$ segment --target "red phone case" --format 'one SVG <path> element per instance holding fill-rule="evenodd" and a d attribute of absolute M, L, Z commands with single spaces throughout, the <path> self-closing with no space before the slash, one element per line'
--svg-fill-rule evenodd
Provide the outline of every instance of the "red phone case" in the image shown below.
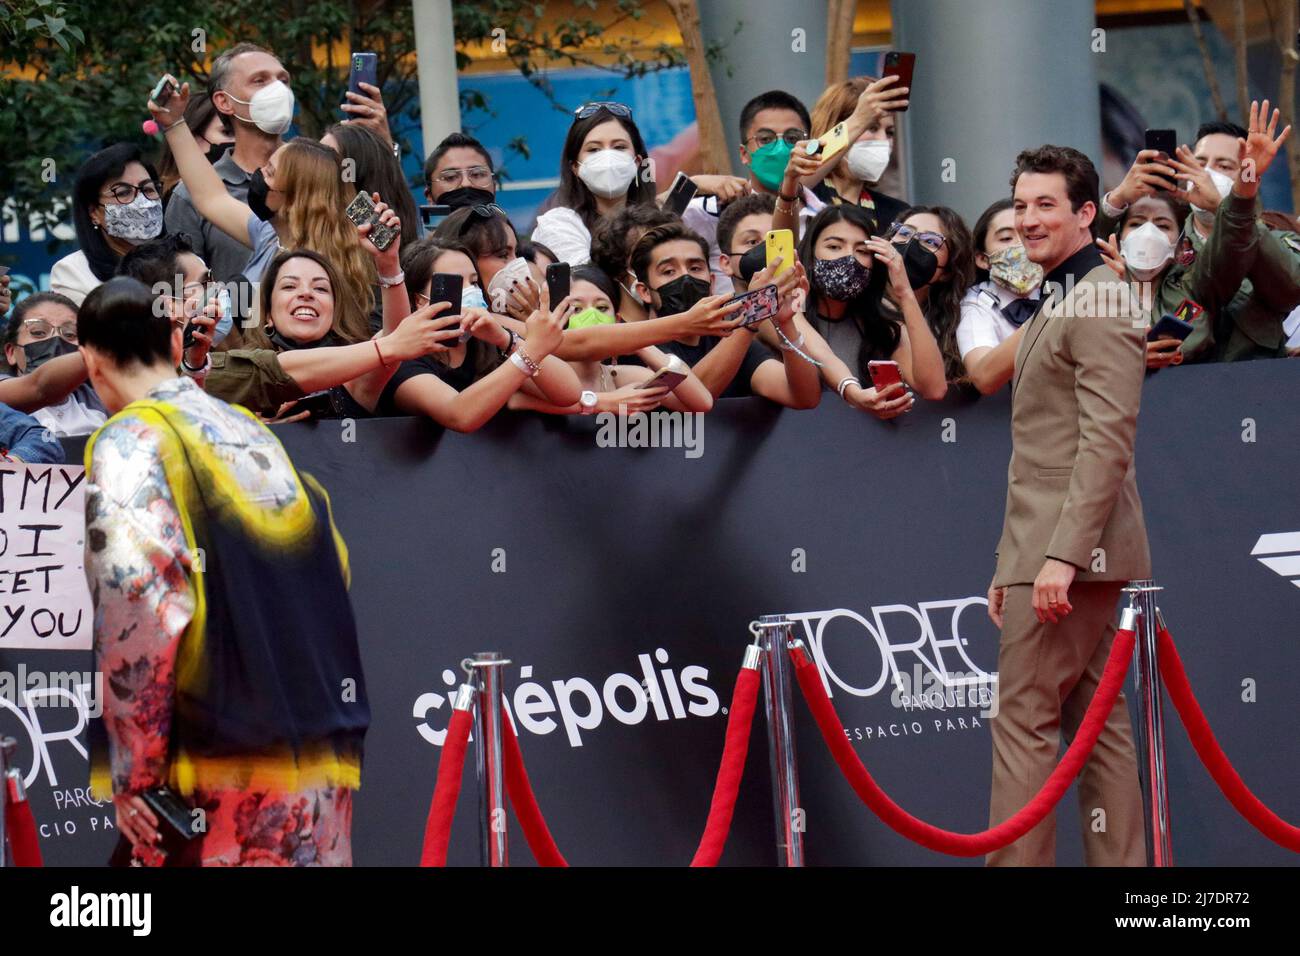
<path fill-rule="evenodd" d="M 903 381 L 896 364 L 881 364 L 869 363 L 868 369 L 873 385 L 879 393 L 892 385 Z"/>

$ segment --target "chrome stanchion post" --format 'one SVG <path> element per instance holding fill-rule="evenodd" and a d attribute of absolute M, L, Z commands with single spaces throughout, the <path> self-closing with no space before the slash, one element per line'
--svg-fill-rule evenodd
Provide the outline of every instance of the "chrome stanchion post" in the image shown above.
<path fill-rule="evenodd" d="M 10 865 L 10 854 L 8 842 L 6 820 L 6 812 L 9 788 L 9 770 L 10 764 L 16 752 L 16 741 L 10 737 L 0 737 L 0 868 Z M 21 777 L 16 782 L 21 788 Z"/>
<path fill-rule="evenodd" d="M 788 646 L 793 637 L 793 625 L 784 615 L 764 615 L 750 628 L 764 652 L 762 674 L 767 722 L 777 845 L 778 866 L 802 867 L 804 863 L 803 840 L 803 811 L 800 804 L 797 760 L 792 717 L 792 669 L 788 655 Z"/>
<path fill-rule="evenodd" d="M 505 867 L 509 865 L 502 737 L 502 668 L 512 662 L 495 652 L 481 652 L 463 663 L 467 670 L 472 668 L 477 689 L 478 703 L 475 715 L 476 765 L 480 794 L 480 843 L 482 866 Z"/>
<path fill-rule="evenodd" d="M 1129 607 L 1124 610 L 1121 627 L 1137 625 L 1137 655 L 1135 682 L 1138 698 L 1137 746 L 1139 762 L 1139 775 L 1144 807 L 1144 832 L 1149 865 L 1156 867 L 1173 867 L 1172 845 L 1164 739 L 1163 706 L 1157 659 L 1157 626 L 1159 611 L 1155 603 L 1155 595 L 1161 588 L 1148 579 L 1132 581 L 1124 590 L 1129 596 Z"/>

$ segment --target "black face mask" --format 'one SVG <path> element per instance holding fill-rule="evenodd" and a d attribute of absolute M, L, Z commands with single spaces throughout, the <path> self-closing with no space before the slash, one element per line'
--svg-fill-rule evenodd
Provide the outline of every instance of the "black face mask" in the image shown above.
<path fill-rule="evenodd" d="M 50 338 L 36 342 L 28 343 L 22 346 L 25 357 L 25 368 L 26 374 L 32 372 L 50 360 L 59 356 L 69 354 L 77 351 L 77 346 L 67 342 L 57 335 L 51 335 Z"/>
<path fill-rule="evenodd" d="M 931 281 L 938 269 L 937 257 L 934 253 L 923 245 L 915 241 L 908 241 L 902 253 L 910 287 L 915 290 L 927 285 Z"/>
<path fill-rule="evenodd" d="M 275 213 L 267 204 L 270 189 L 260 168 L 251 177 L 248 194 L 248 204 L 252 212 L 262 221 L 269 221 L 274 217 Z"/>
<path fill-rule="evenodd" d="M 495 195 L 490 191 L 470 186 L 463 186 L 444 193 L 434 200 L 435 204 L 450 206 L 453 209 L 474 205 L 487 205 L 495 202 Z"/>
<path fill-rule="evenodd" d="M 658 317 L 678 314 L 686 312 L 710 294 L 710 282 L 687 274 L 683 274 L 653 291 L 659 296 L 660 305 L 656 307 L 655 312 Z"/>
<path fill-rule="evenodd" d="M 759 243 L 746 252 L 740 259 L 739 270 L 740 277 L 747 282 L 751 281 L 753 276 L 766 267 L 766 248 L 764 243 Z"/>
<path fill-rule="evenodd" d="M 327 332 L 322 338 L 306 343 L 300 343 L 289 339 L 281 334 L 278 329 L 274 329 L 269 333 L 268 337 L 277 351 L 290 351 L 332 346 L 343 344 L 334 331 Z"/>
<path fill-rule="evenodd" d="M 214 165 L 223 158 L 226 153 L 234 144 L 228 142 L 226 143 L 214 143 L 209 146 L 206 156 L 210 164 Z"/>

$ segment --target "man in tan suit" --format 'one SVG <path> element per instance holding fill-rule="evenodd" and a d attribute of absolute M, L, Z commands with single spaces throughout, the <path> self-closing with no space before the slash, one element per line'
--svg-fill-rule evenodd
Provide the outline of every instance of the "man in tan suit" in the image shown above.
<path fill-rule="evenodd" d="M 1025 324 L 1013 377 L 1012 441 L 1005 517 L 989 599 L 989 615 L 1001 630 L 997 716 L 991 722 L 993 749 L 990 825 L 1005 821 L 1037 793 L 1057 763 L 1062 735 L 1071 740 L 1095 691 L 1114 640 L 1116 606 L 1126 581 L 1150 576 L 1150 557 L 1133 462 L 1137 415 L 1145 367 L 1145 322 L 1131 304 L 1127 287 L 1104 262 L 1090 235 L 1098 199 L 1098 175 L 1087 157 L 1070 147 L 1046 146 L 1020 153 L 1012 180 L 1016 227 L 1029 256 L 1045 270 L 1044 307 Z M 1079 778 L 1080 815 L 1088 865 L 1145 865 L 1142 805 L 1129 712 L 1121 693 Z M 986 857 L 989 865 L 1053 865 L 1055 852 L 1055 813 L 1017 842 Z"/>

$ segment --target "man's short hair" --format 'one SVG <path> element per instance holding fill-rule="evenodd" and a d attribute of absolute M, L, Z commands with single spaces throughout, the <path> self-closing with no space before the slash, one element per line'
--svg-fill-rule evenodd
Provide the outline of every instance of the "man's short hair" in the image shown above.
<path fill-rule="evenodd" d="M 1236 138 L 1247 139 L 1248 131 L 1238 124 L 1228 121 L 1216 121 L 1205 122 L 1197 129 L 1194 144 L 1209 135 L 1218 134 L 1224 134 Z"/>
<path fill-rule="evenodd" d="M 746 103 L 740 114 L 739 129 L 742 142 L 747 139 L 750 126 L 759 112 L 766 109 L 786 109 L 796 112 L 800 117 L 806 133 L 811 127 L 811 118 L 806 106 L 798 99 L 785 91 L 773 90 L 758 95 Z M 775 131 L 780 134 L 785 131 Z"/>
<path fill-rule="evenodd" d="M 424 165 L 423 176 L 425 183 L 428 184 L 441 158 L 450 150 L 454 148 L 467 148 L 476 151 L 484 158 L 485 164 L 489 170 L 495 172 L 491 157 L 485 146 L 476 138 L 460 132 L 452 132 L 441 141 L 427 157 Z"/>
<path fill-rule="evenodd" d="M 138 364 L 149 366 L 172 363 L 171 345 L 173 328 L 169 312 L 154 309 L 155 298 L 151 289 L 136 279 L 124 276 L 115 276 L 98 286 L 89 293 L 78 310 L 77 329 L 79 344 L 109 357 L 119 368 L 129 368 Z"/>
<path fill-rule="evenodd" d="M 734 235 L 741 221 L 749 215 L 775 214 L 775 196 L 765 193 L 753 192 L 732 201 L 724 209 L 719 219 L 716 234 L 717 245 L 721 253 L 731 255 L 733 251 L 731 246 Z"/>
<path fill-rule="evenodd" d="M 117 275 L 133 278 L 153 289 L 160 285 L 165 285 L 170 289 L 178 284 L 178 278 L 182 273 L 179 263 L 179 256 L 184 253 L 193 253 L 193 247 L 187 235 L 182 232 L 166 235 L 132 248 L 121 260 L 116 271 Z"/>
<path fill-rule="evenodd" d="M 654 249 L 666 243 L 681 240 L 691 241 L 697 243 L 706 262 L 709 258 L 709 247 L 707 241 L 697 233 L 678 221 L 653 228 L 646 232 L 635 245 L 630 256 L 632 268 L 638 279 L 648 286 L 649 268 Z"/>
<path fill-rule="evenodd" d="M 633 230 L 645 230 L 680 222 L 677 216 L 652 204 L 627 204 L 613 216 L 601 217 L 593 231 L 590 252 L 590 261 L 617 282 L 626 273 L 631 249 L 628 239 Z"/>
<path fill-rule="evenodd" d="M 226 89 L 233 60 L 244 53 L 259 52 L 274 56 L 270 50 L 251 42 L 244 41 L 236 44 L 218 56 L 214 61 L 210 72 L 208 88 L 210 93 Z"/>
<path fill-rule="evenodd" d="M 1072 147 L 1052 145 L 1044 145 L 1037 148 L 1024 150 L 1017 156 L 1015 169 L 1010 181 L 1013 194 L 1019 177 L 1025 173 L 1060 173 L 1064 177 L 1072 211 L 1077 213 L 1085 202 L 1091 202 L 1096 206 L 1099 201 L 1099 178 L 1096 170 L 1090 159 L 1082 152 Z"/>

